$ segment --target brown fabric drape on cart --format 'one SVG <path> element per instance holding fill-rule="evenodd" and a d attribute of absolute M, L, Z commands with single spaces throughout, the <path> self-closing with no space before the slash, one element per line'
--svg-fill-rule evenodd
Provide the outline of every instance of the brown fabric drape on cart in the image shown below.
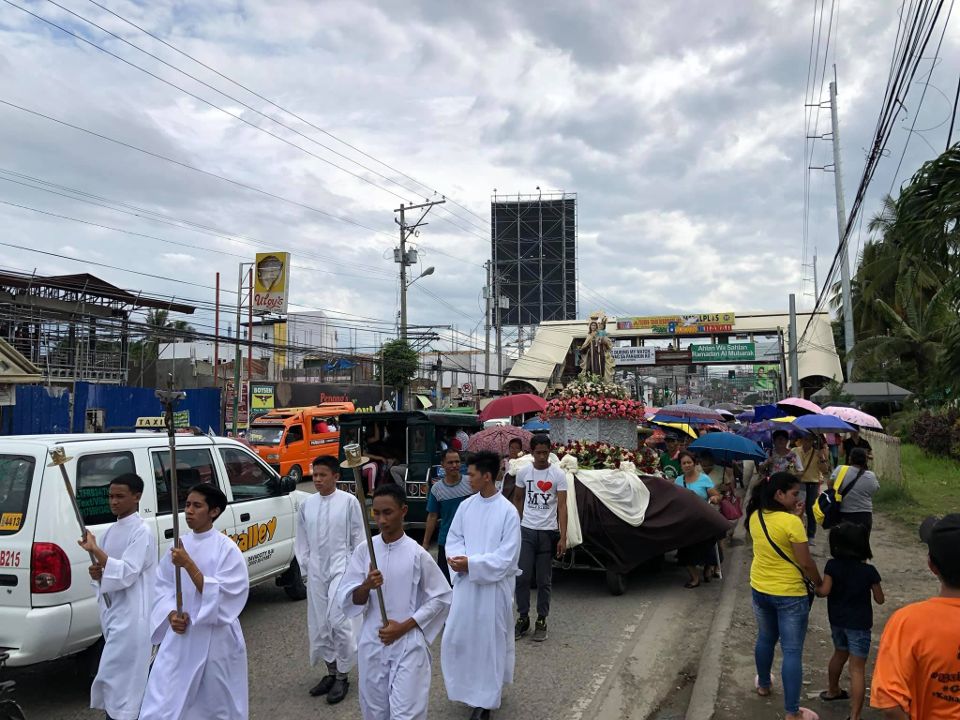
<path fill-rule="evenodd" d="M 642 480 L 650 491 L 650 501 L 642 524 L 638 527 L 631 526 L 617 517 L 607 508 L 579 481 L 574 481 L 584 546 L 604 564 L 605 569 L 620 573 L 628 573 L 649 560 L 669 551 L 722 537 L 733 526 L 716 509 L 694 493 L 663 478 L 644 476 Z"/>

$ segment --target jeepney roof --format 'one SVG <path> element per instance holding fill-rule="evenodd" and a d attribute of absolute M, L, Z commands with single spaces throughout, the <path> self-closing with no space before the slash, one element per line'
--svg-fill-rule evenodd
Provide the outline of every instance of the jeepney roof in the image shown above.
<path fill-rule="evenodd" d="M 437 426 L 474 427 L 478 428 L 482 426 L 478 416 L 459 413 L 436 411 L 391 411 L 393 412 L 356 413 L 340 415 L 341 426 L 348 424 L 360 424 L 366 421 L 379 421 L 408 423 L 412 420 L 431 423 Z"/>

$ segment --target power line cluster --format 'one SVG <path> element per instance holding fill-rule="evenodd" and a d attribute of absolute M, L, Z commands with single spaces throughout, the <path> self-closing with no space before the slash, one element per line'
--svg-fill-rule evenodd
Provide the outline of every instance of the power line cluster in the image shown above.
<path fill-rule="evenodd" d="M 902 109 L 927 46 L 937 25 L 946 0 L 929 0 L 911 1 L 909 7 L 904 8 L 905 0 L 901 5 L 901 14 L 886 86 L 873 137 L 860 179 L 855 197 L 847 218 L 843 234 L 832 260 L 829 271 L 817 295 L 815 306 L 801 335 L 798 346 L 803 344 L 811 326 L 814 315 L 822 309 L 844 258 L 848 252 L 848 246 L 862 209 L 862 204 L 880 161 L 887 153 L 887 146 L 897 118 Z M 949 7 L 952 12 L 952 0 Z"/>

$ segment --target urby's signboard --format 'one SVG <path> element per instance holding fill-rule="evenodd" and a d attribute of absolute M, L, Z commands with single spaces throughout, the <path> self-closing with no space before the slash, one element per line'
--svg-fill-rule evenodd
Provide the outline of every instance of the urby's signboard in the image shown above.
<path fill-rule="evenodd" d="M 626 318 L 618 321 L 617 330 L 644 330 L 658 334 L 680 335 L 689 334 L 706 334 L 732 331 L 735 320 L 735 312 L 722 312 L 685 315 L 669 315 Z"/>
<path fill-rule="evenodd" d="M 612 347 L 613 357 L 617 366 L 634 365 L 654 365 L 656 361 L 655 348 L 651 347 Z"/>
<path fill-rule="evenodd" d="M 694 344 L 690 346 L 691 357 L 692 363 L 718 363 L 741 362 L 753 362 L 756 358 L 756 348 L 755 343 L 732 343 L 730 344 Z"/>
<path fill-rule="evenodd" d="M 288 306 L 290 254 L 285 252 L 269 252 L 265 253 L 257 253 L 254 268 L 253 313 L 267 313 L 286 314 Z"/>

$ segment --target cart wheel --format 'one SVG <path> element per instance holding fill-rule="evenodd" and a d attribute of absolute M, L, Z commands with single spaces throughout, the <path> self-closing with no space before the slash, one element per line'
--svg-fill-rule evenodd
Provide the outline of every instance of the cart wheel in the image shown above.
<path fill-rule="evenodd" d="M 606 578 L 606 586 L 611 595 L 618 596 L 623 595 L 626 589 L 625 576 L 622 574 L 609 570 L 605 572 Z"/>

